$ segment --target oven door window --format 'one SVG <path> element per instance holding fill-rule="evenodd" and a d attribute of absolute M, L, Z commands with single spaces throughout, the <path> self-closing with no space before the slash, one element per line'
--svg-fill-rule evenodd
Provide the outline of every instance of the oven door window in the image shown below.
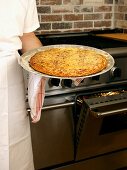
<path fill-rule="evenodd" d="M 107 134 L 105 133 L 110 133 L 122 130 L 127 129 L 127 114 L 123 113 L 122 114 L 118 114 L 110 116 L 104 117 L 102 123 L 102 125 L 100 131 L 100 135 Z"/>

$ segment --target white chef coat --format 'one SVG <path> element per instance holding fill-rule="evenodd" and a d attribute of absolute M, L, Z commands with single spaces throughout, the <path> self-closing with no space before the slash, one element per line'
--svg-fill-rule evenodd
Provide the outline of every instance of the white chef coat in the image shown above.
<path fill-rule="evenodd" d="M 0 43 L 9 43 L 14 45 L 15 49 L 20 49 L 22 45 L 21 44 L 21 40 L 20 42 L 19 36 L 22 36 L 23 34 L 24 33 L 31 32 L 38 28 L 39 26 L 37 13 L 36 6 L 36 1 L 34 0 L 0 0 Z M 0 47 L 1 49 L 1 45 Z"/>
<path fill-rule="evenodd" d="M 0 0 L 0 170 L 34 170 L 33 161 L 31 142 L 30 130 L 29 123 L 29 119 L 27 115 L 25 101 L 25 95 L 23 74 L 21 66 L 18 63 L 17 59 L 19 56 L 17 50 L 22 48 L 22 44 L 19 38 L 21 36 L 25 33 L 31 32 L 38 28 L 39 26 L 35 0 Z"/>

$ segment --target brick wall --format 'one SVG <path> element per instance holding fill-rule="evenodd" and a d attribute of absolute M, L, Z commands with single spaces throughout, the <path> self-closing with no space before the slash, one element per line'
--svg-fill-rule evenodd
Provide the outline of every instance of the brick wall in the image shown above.
<path fill-rule="evenodd" d="M 116 0 L 115 9 L 115 26 L 118 28 L 122 28 L 126 30 L 127 30 L 127 0 Z"/>
<path fill-rule="evenodd" d="M 39 19 L 40 23 L 40 28 L 35 32 L 38 33 L 43 33 L 70 32 L 74 32 L 78 31 L 79 32 L 92 30 L 97 29 L 101 29 L 114 28 L 115 24 L 118 26 L 123 18 L 123 14 L 125 18 L 127 18 L 127 15 L 121 13 L 121 6 L 123 10 L 127 11 L 125 8 L 124 0 L 72 0 L 36 0 Z M 119 23 L 113 18 L 120 19 Z M 114 10 L 115 10 L 119 11 L 114 15 Z M 113 5 L 115 1 L 116 5 Z"/>

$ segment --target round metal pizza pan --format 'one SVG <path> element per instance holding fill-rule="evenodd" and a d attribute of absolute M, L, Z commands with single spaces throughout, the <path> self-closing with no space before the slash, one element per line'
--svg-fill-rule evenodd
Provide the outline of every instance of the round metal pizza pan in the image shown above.
<path fill-rule="evenodd" d="M 26 70 L 29 72 L 31 72 L 35 74 L 37 74 L 43 77 L 51 78 L 68 79 L 69 79 L 86 78 L 95 76 L 103 74 L 110 70 L 114 65 L 115 61 L 114 63 L 114 58 L 108 53 L 104 51 L 93 47 L 78 45 L 62 44 L 58 45 L 55 45 L 43 46 L 29 51 L 23 54 L 20 58 L 19 64 Z M 49 75 L 41 73 L 36 71 L 32 68 L 30 67 L 29 62 L 30 58 L 37 53 L 37 52 L 42 51 L 53 48 L 57 48 L 56 47 L 58 48 L 67 47 L 65 48 L 70 47 L 84 49 L 88 49 L 96 51 L 98 53 L 103 54 L 106 58 L 108 62 L 108 64 L 106 68 L 100 72 L 86 76 L 76 77 L 64 77 Z"/>

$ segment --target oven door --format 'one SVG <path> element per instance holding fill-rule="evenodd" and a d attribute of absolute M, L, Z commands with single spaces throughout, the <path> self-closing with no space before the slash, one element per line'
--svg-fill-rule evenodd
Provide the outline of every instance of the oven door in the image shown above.
<path fill-rule="evenodd" d="M 41 120 L 36 124 L 31 123 L 31 132 L 32 138 L 33 152 L 35 168 L 38 169 L 55 166 L 56 165 L 65 163 L 74 160 L 74 154 L 73 133 L 74 133 L 73 126 L 73 109 L 74 101 L 67 101 L 67 96 L 63 95 L 58 96 L 57 94 L 56 96 L 46 97 L 45 100 L 42 110 Z"/>
<path fill-rule="evenodd" d="M 127 148 L 127 94 L 125 93 L 123 94 L 119 94 L 105 97 L 105 96 L 92 99 L 88 99 L 82 100 L 83 102 L 81 106 L 81 109 L 79 119 L 77 124 L 76 133 L 76 152 L 75 159 L 77 160 L 81 160 L 87 158 L 93 157 L 94 156 L 98 156 L 102 154 L 109 153 L 113 151 L 117 151 L 122 149 Z"/>

